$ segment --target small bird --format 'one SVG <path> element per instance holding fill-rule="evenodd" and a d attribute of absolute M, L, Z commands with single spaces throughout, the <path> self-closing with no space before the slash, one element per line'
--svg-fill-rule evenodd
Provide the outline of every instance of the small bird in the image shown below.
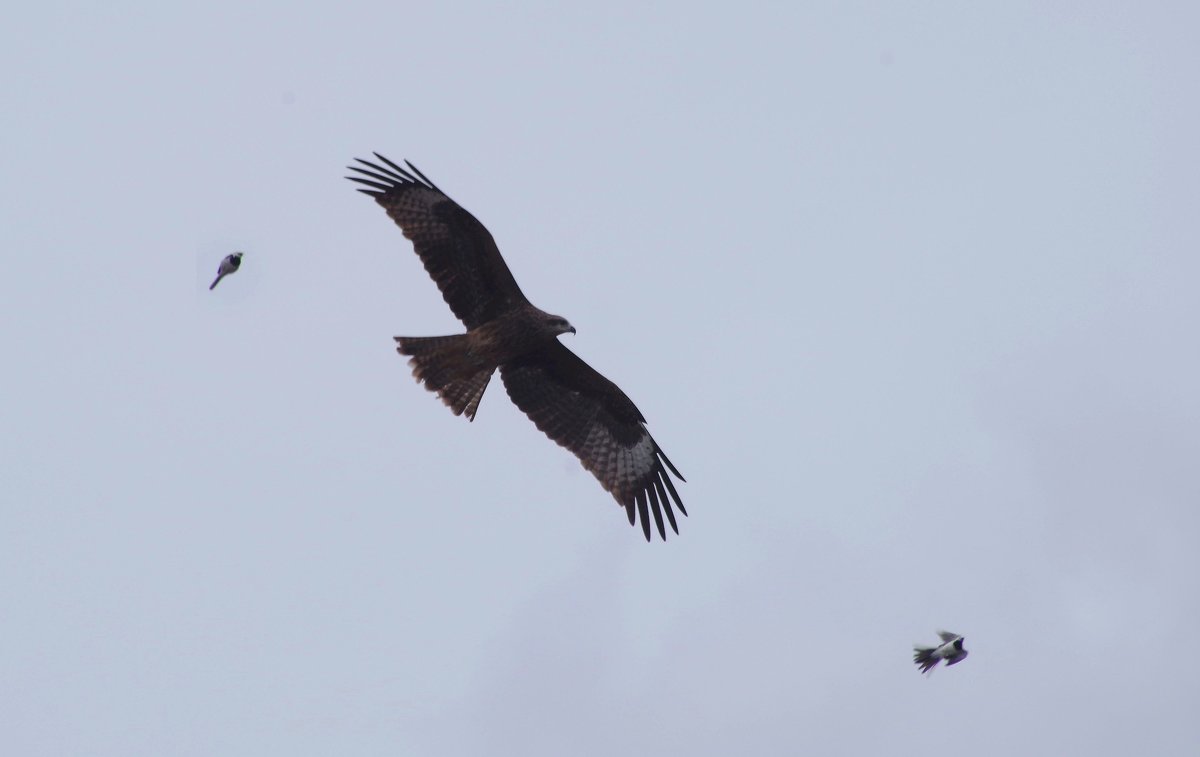
<path fill-rule="evenodd" d="M 218 270 L 218 274 L 216 278 L 209 287 L 210 291 L 216 287 L 220 280 L 226 276 L 235 272 L 239 269 L 243 253 L 241 252 L 234 252 L 223 259 L 220 264 Z"/>
<path fill-rule="evenodd" d="M 946 660 L 947 666 L 954 665 L 967 657 L 968 651 L 963 648 L 964 637 L 947 631 L 937 631 L 943 643 L 935 647 L 914 646 L 914 663 L 920 667 L 922 673 L 930 673 L 940 660 Z"/>

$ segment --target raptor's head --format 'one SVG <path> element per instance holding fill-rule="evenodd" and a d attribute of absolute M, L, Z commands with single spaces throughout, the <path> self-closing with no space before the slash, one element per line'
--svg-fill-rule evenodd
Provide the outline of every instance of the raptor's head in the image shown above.
<path fill-rule="evenodd" d="M 556 336 L 565 333 L 575 334 L 576 330 L 566 319 L 560 316 L 552 315 L 547 314 L 544 321 L 546 328 Z"/>

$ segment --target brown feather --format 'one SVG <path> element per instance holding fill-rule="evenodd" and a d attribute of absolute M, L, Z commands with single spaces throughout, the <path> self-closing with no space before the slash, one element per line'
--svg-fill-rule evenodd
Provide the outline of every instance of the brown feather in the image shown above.
<path fill-rule="evenodd" d="M 435 392 L 456 416 L 466 414 L 469 420 L 473 421 L 480 401 L 495 368 L 472 359 L 470 335 L 465 334 L 439 337 L 395 337 L 398 353 L 410 356 L 409 364 L 412 368 L 414 377 L 431 391 Z"/>
<path fill-rule="evenodd" d="M 640 518 L 645 536 L 650 539 L 650 517 L 652 513 L 661 538 L 667 538 L 663 516 L 676 534 L 679 529 L 671 506 L 688 515 L 667 471 L 684 480 L 646 430 L 641 413 L 618 387 L 593 369 L 557 340 L 500 366 L 501 376 L 510 398 L 551 439 L 570 450 L 627 511 L 631 524 Z"/>
<path fill-rule="evenodd" d="M 631 400 L 614 384 L 557 341 L 557 335 L 570 328 L 563 319 L 538 310 L 523 296 L 488 230 L 408 162 L 406 169 L 375 153 L 381 164 L 363 160 L 350 168 L 360 175 L 347 177 L 367 188 L 358 190 L 373 197 L 402 229 L 454 313 L 469 328 L 467 334 L 424 338 L 396 337 L 398 352 L 409 356 L 414 376 L 456 412 L 473 419 L 492 373 L 498 367 L 510 399 L 551 439 L 572 452 L 624 509 L 632 526 L 640 520 L 645 539 L 651 540 L 651 516 L 661 539 L 666 540 L 666 524 L 679 533 L 673 507 L 688 515 L 670 476 L 685 480 L 645 429 L 645 419 Z"/>
<path fill-rule="evenodd" d="M 528 303 L 504 261 L 489 231 L 473 216 L 435 186 L 410 164 L 413 174 L 376 153 L 376 157 L 385 165 L 357 159 L 363 167 L 353 166 L 348 168 L 362 175 L 346 177 L 369 188 L 360 191 L 373 197 L 411 240 L 425 268 L 437 284 L 447 304 L 469 330 L 513 307 Z"/>

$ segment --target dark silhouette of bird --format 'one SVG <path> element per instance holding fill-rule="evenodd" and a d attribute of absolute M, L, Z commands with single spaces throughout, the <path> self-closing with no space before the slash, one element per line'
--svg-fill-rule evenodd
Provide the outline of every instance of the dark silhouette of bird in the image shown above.
<path fill-rule="evenodd" d="M 930 673 L 939 661 L 945 660 L 948 667 L 965 659 L 968 655 L 968 651 L 963 648 L 964 637 L 947 631 L 937 631 L 942 643 L 935 647 L 914 646 L 914 663 L 920 667 L 922 673 Z"/>
<path fill-rule="evenodd" d="M 509 397 L 549 438 L 571 451 L 625 510 L 631 526 L 639 518 L 647 541 L 651 539 L 651 515 L 660 537 L 665 540 L 664 515 L 672 530 L 679 533 L 672 505 L 687 514 L 669 474 L 684 480 L 645 428 L 645 417 L 623 391 L 559 342 L 557 336 L 576 330 L 565 318 L 539 310 L 523 295 L 489 231 L 471 214 L 451 199 L 409 162 L 406 170 L 375 152 L 378 163 L 359 159 L 352 180 L 366 186 L 358 190 L 372 197 L 399 226 L 443 294 L 443 298 L 467 329 L 466 333 L 432 337 L 395 337 L 398 352 L 409 357 L 415 378 L 438 396 L 456 414 L 472 420 L 493 373 L 498 369 Z"/>
<path fill-rule="evenodd" d="M 239 270 L 243 253 L 241 252 L 234 252 L 223 259 L 219 265 L 217 276 L 210 286 L 210 291 L 214 289 L 223 278 Z"/>

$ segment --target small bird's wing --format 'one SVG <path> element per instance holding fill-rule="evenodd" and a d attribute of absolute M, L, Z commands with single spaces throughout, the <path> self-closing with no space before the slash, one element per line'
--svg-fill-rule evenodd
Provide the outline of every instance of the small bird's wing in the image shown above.
<path fill-rule="evenodd" d="M 940 658 L 935 656 L 936 649 L 930 647 L 914 646 L 914 662 L 920 669 L 922 673 L 928 674 L 937 664 Z"/>
<path fill-rule="evenodd" d="M 470 329 L 494 318 L 512 307 L 528 303 L 508 268 L 490 232 L 476 218 L 446 195 L 409 162 L 408 171 L 375 152 L 375 157 L 385 165 L 357 159 L 362 167 L 350 165 L 349 169 L 363 175 L 346 177 L 367 187 L 358 190 L 375 199 L 413 243 L 415 251 L 455 315 Z"/>
<path fill-rule="evenodd" d="M 213 290 L 220 280 L 235 270 L 233 255 L 224 257 L 219 264 L 217 276 L 209 287 L 210 291 Z"/>
<path fill-rule="evenodd" d="M 951 642 L 961 637 L 957 634 L 943 630 L 939 630 L 937 633 L 943 642 Z"/>
<path fill-rule="evenodd" d="M 672 530 L 678 531 L 672 503 L 686 516 L 686 511 L 669 474 L 684 480 L 647 431 L 644 418 L 630 399 L 614 384 L 557 341 L 552 342 L 500 366 L 501 377 L 511 399 L 547 436 L 573 453 L 626 510 L 631 526 L 639 517 L 646 540 L 651 539 L 651 514 L 661 539 L 666 540 L 664 514 Z"/>

